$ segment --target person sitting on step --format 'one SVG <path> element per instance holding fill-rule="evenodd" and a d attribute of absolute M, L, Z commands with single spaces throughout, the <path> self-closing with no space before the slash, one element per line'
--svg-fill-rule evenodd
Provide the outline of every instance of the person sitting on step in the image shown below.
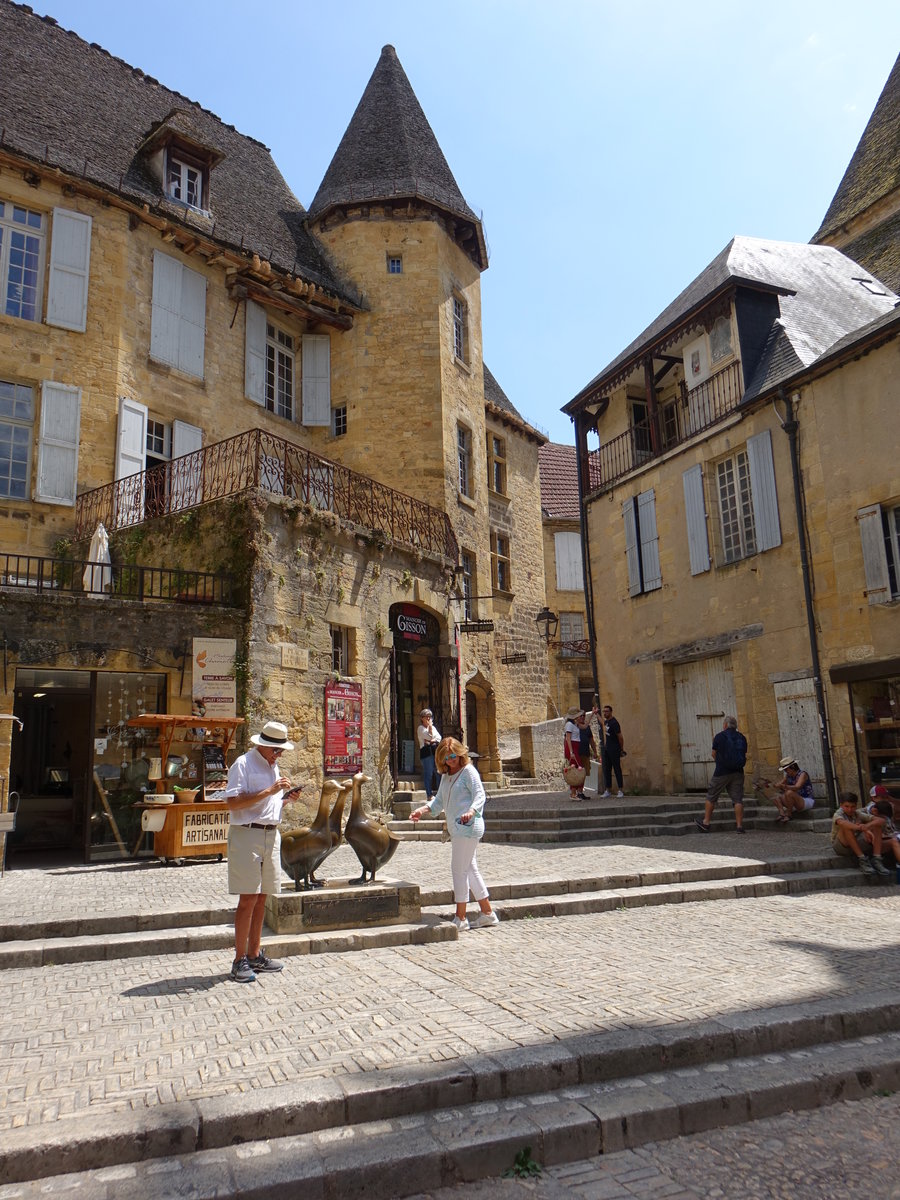
<path fill-rule="evenodd" d="M 815 803 L 812 784 L 807 772 L 801 768 L 793 757 L 786 756 L 781 759 L 779 766 L 784 779 L 775 786 L 774 802 L 779 811 L 778 822 L 787 822 L 800 812 L 811 810 Z"/>
<path fill-rule="evenodd" d="M 874 819 L 863 813 L 858 813 L 858 797 L 854 792 L 844 791 L 839 795 L 839 806 L 832 819 L 831 841 L 834 852 L 845 857 L 856 857 L 858 866 L 865 875 L 889 876 L 890 872 L 884 866 L 880 852 L 882 847 L 882 832 L 880 827 L 869 829 Z"/>

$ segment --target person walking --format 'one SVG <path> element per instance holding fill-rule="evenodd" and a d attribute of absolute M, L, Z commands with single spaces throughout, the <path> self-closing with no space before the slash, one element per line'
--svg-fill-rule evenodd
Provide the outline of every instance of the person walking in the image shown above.
<path fill-rule="evenodd" d="M 619 721 L 613 716 L 612 706 L 608 704 L 602 708 L 603 754 L 602 752 L 605 790 L 601 798 L 609 798 L 611 794 L 612 778 L 614 772 L 618 786 L 617 798 L 623 798 L 623 780 L 621 758 L 625 756 L 624 739 Z"/>
<path fill-rule="evenodd" d="M 435 761 L 441 780 L 433 801 L 412 811 L 409 815 L 414 822 L 427 813 L 445 812 L 451 840 L 451 870 L 456 908 L 453 923 L 459 931 L 496 927 L 500 919 L 491 907 L 488 890 L 477 866 L 476 854 L 478 843 L 484 835 L 483 811 L 486 797 L 480 776 L 470 761 L 467 747 L 453 737 L 442 739 L 435 753 Z M 470 889 L 481 911 L 470 923 L 466 916 Z"/>
<path fill-rule="evenodd" d="M 744 770 L 748 745 L 746 737 L 737 729 L 737 719 L 733 716 L 726 716 L 721 731 L 714 736 L 712 744 L 712 756 L 715 761 L 715 768 L 707 791 L 704 818 L 695 818 L 695 823 L 702 833 L 709 833 L 712 816 L 721 793 L 727 790 L 733 806 L 737 833 L 744 834 L 743 821 Z"/>
<path fill-rule="evenodd" d="M 283 970 L 283 963 L 269 958 L 261 949 L 261 936 L 267 896 L 281 894 L 280 834 L 278 827 L 285 793 L 292 788 L 291 779 L 280 775 L 278 760 L 283 753 L 294 749 L 285 724 L 269 720 L 260 732 L 250 737 L 251 749 L 236 759 L 229 770 L 224 796 L 230 815 L 228 842 L 228 892 L 239 896 L 235 916 L 235 956 L 230 975 L 233 980 L 243 983 L 255 982 L 258 972 L 277 972 Z"/>
<path fill-rule="evenodd" d="M 426 802 L 430 803 L 433 798 L 438 786 L 438 775 L 434 758 L 435 749 L 441 740 L 441 735 L 433 723 L 433 715 L 431 709 L 425 708 L 420 714 L 420 723 L 417 729 L 417 735 L 423 778 L 423 784 L 426 795 Z"/>

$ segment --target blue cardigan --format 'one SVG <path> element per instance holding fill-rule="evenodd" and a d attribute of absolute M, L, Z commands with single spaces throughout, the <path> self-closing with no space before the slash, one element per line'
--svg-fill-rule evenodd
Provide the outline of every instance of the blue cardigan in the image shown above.
<path fill-rule="evenodd" d="M 484 833 L 483 811 L 486 798 L 481 778 L 474 766 L 470 762 L 454 775 L 441 774 L 438 792 L 428 806 L 434 815 L 446 811 L 448 828 L 451 838 L 463 837 L 480 839 Z M 459 824 L 457 818 L 471 810 L 477 814 L 468 824 Z"/>

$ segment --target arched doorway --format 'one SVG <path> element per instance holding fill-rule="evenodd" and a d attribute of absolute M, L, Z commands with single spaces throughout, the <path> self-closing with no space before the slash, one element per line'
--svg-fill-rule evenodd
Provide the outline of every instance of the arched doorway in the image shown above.
<path fill-rule="evenodd" d="M 501 771 L 496 716 L 496 700 L 493 686 L 479 669 L 465 681 L 466 739 L 469 750 L 477 756 L 478 769 L 483 778 L 498 777 Z"/>
<path fill-rule="evenodd" d="M 419 714 L 424 706 L 433 711 L 435 725 L 443 736 L 461 736 L 458 662 L 445 638 L 441 621 L 428 610 L 409 603 L 391 605 L 389 612 L 389 626 L 393 634 L 391 669 L 391 771 L 395 784 L 399 776 L 418 775 L 419 769 L 416 736 Z"/>

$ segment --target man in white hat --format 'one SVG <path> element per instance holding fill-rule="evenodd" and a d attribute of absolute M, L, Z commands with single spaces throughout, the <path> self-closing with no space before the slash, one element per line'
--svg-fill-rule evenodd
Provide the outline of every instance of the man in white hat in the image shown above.
<path fill-rule="evenodd" d="M 251 736 L 252 749 L 236 759 L 229 770 L 224 797 L 230 812 L 228 844 L 228 891 L 239 896 L 235 917 L 235 957 L 230 978 L 243 983 L 254 982 L 258 972 L 282 971 L 284 964 L 268 957 L 261 949 L 261 935 L 267 895 L 281 893 L 280 835 L 278 827 L 285 794 L 293 789 L 291 779 L 280 774 L 278 760 L 282 753 L 294 749 L 285 724 L 269 720 L 260 732 Z"/>

